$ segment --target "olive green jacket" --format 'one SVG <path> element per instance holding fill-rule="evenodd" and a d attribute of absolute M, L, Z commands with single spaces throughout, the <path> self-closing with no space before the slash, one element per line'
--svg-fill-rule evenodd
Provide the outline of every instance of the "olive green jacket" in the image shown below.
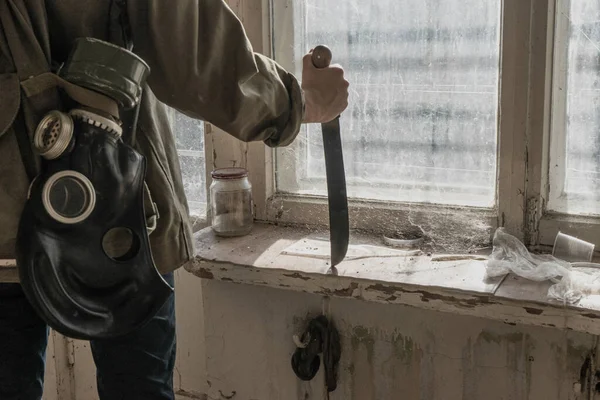
<path fill-rule="evenodd" d="M 263 141 L 270 146 L 284 146 L 292 142 L 299 131 L 304 112 L 303 95 L 297 80 L 274 61 L 253 52 L 241 23 L 223 0 L 127 0 L 127 7 L 135 52 L 149 64 L 151 72 L 141 105 L 136 147 L 148 160 L 147 182 L 160 216 L 157 227 L 150 237 L 156 266 L 162 274 L 176 269 L 193 257 L 193 239 L 174 137 L 170 127 L 167 105 L 191 117 L 207 121 L 243 141 Z M 59 63 L 65 61 L 74 38 L 86 36 L 109 40 L 110 0 L 0 0 L 9 2 L 23 17 L 29 19 L 48 59 Z M 0 259 L 13 258 L 18 219 L 24 203 L 28 186 L 11 125 L 17 108 L 19 92 L 14 81 L 15 68 L 0 28 L 0 203 Z M 0 274 L 0 280 L 8 280 Z"/>

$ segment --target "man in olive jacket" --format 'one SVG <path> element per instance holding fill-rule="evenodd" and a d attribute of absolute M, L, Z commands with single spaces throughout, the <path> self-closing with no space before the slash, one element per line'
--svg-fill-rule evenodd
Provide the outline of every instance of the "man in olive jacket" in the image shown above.
<path fill-rule="evenodd" d="M 222 0 L 121 0 L 127 11 L 134 51 L 150 65 L 151 73 L 143 96 L 135 146 L 148 160 L 147 182 L 160 216 L 156 230 L 150 237 L 156 267 L 172 285 L 173 272 L 193 257 L 193 241 L 174 138 L 170 128 L 166 105 L 191 117 L 207 121 L 243 141 L 261 141 L 272 147 L 289 145 L 295 138 L 302 123 L 327 122 L 347 108 L 348 86 L 341 68 L 334 66 L 321 70 L 313 68 L 309 55 L 305 56 L 301 88 L 295 77 L 273 61 L 253 51 L 240 22 Z M 172 376 L 175 358 L 175 317 L 173 295 L 155 318 L 140 330 L 119 339 L 92 342 L 91 346 L 97 369 L 98 388 L 101 399 L 173 399 Z M 40 399 L 42 394 L 47 334 L 47 327 L 29 305 L 17 283 L 16 276 L 0 273 L 0 332 L 0 399 Z M 79 37 L 93 37 L 110 41 L 113 0 L 0 0 L 7 2 L 20 17 L 30 20 L 35 35 L 43 38 L 43 49 L 49 61 L 64 63 L 74 40 Z M 0 175 L 0 228 L 0 259 L 14 259 L 14 246 L 19 215 L 26 197 L 27 179 L 23 168 L 14 166 L 21 162 L 11 129 L 18 93 L 14 88 L 15 67 L 0 30 L 0 171 L 12 171 Z"/>

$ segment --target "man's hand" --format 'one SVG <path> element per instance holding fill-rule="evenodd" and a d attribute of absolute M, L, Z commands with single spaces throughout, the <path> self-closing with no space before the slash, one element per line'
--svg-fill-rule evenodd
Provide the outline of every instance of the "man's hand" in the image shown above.
<path fill-rule="evenodd" d="M 348 91 L 349 83 L 344 77 L 344 72 L 340 65 L 332 65 L 326 68 L 320 69 L 316 68 L 312 62 L 312 51 L 303 57 L 302 83 L 305 99 L 305 112 L 304 123 L 322 123 L 331 121 L 342 113 L 348 107 Z"/>

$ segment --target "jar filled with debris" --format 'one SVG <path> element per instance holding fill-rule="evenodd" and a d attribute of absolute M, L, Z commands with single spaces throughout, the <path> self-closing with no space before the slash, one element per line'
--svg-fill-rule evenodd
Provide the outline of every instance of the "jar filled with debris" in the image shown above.
<path fill-rule="evenodd" d="M 229 237 L 242 236 L 250 233 L 253 223 L 253 211 L 252 188 L 248 176 L 247 170 L 240 168 L 223 168 L 212 171 L 212 183 L 210 187 L 210 195 L 212 228 L 218 236 Z"/>

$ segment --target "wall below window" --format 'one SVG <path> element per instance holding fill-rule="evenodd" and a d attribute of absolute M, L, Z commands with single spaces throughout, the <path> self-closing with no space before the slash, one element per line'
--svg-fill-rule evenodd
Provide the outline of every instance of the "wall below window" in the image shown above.
<path fill-rule="evenodd" d="M 329 398 L 343 400 L 473 400 L 516 399 L 541 400 L 576 399 L 572 386 L 577 382 L 584 359 L 594 346 L 594 336 L 554 329 L 517 326 L 471 317 L 465 317 L 395 305 L 372 304 L 353 300 L 331 299 L 329 310 L 341 333 L 343 353 L 341 362 L 339 388 Z M 300 383 L 290 369 L 290 357 L 295 348 L 291 336 L 300 331 L 308 315 L 319 314 L 322 309 L 322 297 L 276 289 L 236 285 L 212 281 L 203 285 L 204 311 L 206 322 L 206 364 L 209 399 L 222 399 L 235 393 L 234 399 L 282 399 L 289 400 L 324 399 L 321 373 L 312 383 Z"/>
<path fill-rule="evenodd" d="M 343 350 L 338 389 L 330 398 L 340 400 L 477 400 L 511 399 L 544 400 L 584 399 L 573 392 L 585 358 L 594 346 L 594 336 L 555 329 L 511 325 L 479 318 L 459 316 L 396 305 L 373 304 L 354 300 L 331 299 L 329 309 L 341 333 Z M 291 371 L 290 358 L 294 348 L 292 335 L 301 331 L 308 317 L 322 313 L 323 301 L 320 296 L 267 288 L 200 280 L 181 270 L 178 281 L 178 359 L 175 379 L 180 400 L 194 398 L 213 400 L 228 398 L 246 400 L 291 400 L 324 399 L 322 373 L 311 383 L 300 382 Z M 96 400 L 94 370 L 86 342 L 75 342 L 73 349 L 73 399 Z M 69 376 L 62 371 L 48 373 L 60 379 Z"/>

